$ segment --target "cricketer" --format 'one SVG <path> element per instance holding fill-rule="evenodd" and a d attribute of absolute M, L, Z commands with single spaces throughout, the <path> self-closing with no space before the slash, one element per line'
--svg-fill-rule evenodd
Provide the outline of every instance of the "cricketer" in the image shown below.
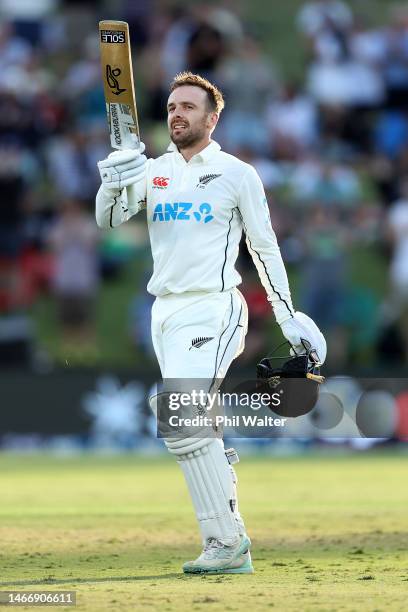
<path fill-rule="evenodd" d="M 142 142 L 139 149 L 116 151 L 98 164 L 102 182 L 96 197 L 96 220 L 101 228 L 114 228 L 146 208 L 154 271 L 146 289 L 156 297 L 152 310 L 152 340 L 163 379 L 223 379 L 233 359 L 242 352 L 247 328 L 247 306 L 237 287 L 242 279 L 235 268 L 242 232 L 273 310 L 275 318 L 295 354 L 302 353 L 308 341 L 315 349 L 322 364 L 326 358 L 325 338 L 311 319 L 293 308 L 286 271 L 271 223 L 268 206 L 261 180 L 252 166 L 223 151 L 211 137 L 224 106 L 223 94 L 210 82 L 198 75 L 185 72 L 176 76 L 171 85 L 167 106 L 168 126 L 171 142 L 166 153 L 155 159 L 146 159 Z M 196 560 L 184 563 L 184 573 L 228 573 L 245 574 L 254 572 L 250 554 L 251 543 L 238 508 L 235 471 L 226 456 L 222 439 L 215 437 L 192 438 L 188 437 L 164 439 L 169 452 L 175 456 L 184 474 L 202 536 L 203 550 Z"/>

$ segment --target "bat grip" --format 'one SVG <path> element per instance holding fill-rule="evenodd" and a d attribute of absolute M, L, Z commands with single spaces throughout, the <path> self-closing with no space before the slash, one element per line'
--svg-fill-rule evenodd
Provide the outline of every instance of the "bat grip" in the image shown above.
<path fill-rule="evenodd" d="M 134 185 L 130 185 L 126 187 L 128 199 L 128 202 L 130 198 L 133 201 L 135 201 L 137 196 L 136 194 L 135 187 Z M 137 138 L 138 140 L 137 144 L 132 144 L 131 148 L 133 148 L 137 149 L 139 146 L 140 142 L 140 138 L 139 134 L 137 134 Z"/>
<path fill-rule="evenodd" d="M 130 199 L 134 200 L 135 194 L 135 187 L 134 185 L 130 185 L 126 187 L 128 197 L 128 201 L 130 197 Z"/>

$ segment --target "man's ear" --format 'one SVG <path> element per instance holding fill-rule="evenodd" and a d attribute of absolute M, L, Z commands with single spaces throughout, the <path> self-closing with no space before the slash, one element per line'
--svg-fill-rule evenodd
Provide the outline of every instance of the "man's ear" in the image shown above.
<path fill-rule="evenodd" d="M 216 112 L 212 112 L 208 114 L 207 119 L 207 125 L 213 130 L 216 126 L 218 122 L 219 116 Z"/>

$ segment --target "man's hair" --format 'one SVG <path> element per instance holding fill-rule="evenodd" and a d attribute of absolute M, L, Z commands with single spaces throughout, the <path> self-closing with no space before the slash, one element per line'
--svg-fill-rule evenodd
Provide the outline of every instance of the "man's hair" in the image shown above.
<path fill-rule="evenodd" d="M 186 85 L 199 87 L 207 92 L 207 105 L 211 112 L 215 112 L 219 115 L 224 107 L 224 100 L 222 92 L 213 84 L 201 76 L 188 71 L 184 71 L 176 75 L 170 85 L 170 92 L 171 92 L 180 87 Z"/>

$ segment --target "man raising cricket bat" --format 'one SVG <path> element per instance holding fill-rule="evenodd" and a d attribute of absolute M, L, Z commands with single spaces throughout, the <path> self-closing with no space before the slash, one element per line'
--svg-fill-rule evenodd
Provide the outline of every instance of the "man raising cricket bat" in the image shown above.
<path fill-rule="evenodd" d="M 322 364 L 326 360 L 325 338 L 311 319 L 293 308 L 286 272 L 270 219 L 268 206 L 261 180 L 252 166 L 224 152 L 211 137 L 224 106 L 223 96 L 217 87 L 199 75 L 185 72 L 176 76 L 171 84 L 167 105 L 167 122 L 171 142 L 166 152 L 156 159 L 146 159 L 142 142 L 138 147 L 115 152 L 98 164 L 102 182 L 96 198 L 96 220 L 101 228 L 117 227 L 145 208 L 153 259 L 153 273 L 146 289 L 156 297 L 152 310 L 152 338 L 163 379 L 223 379 L 233 360 L 242 352 L 247 328 L 247 306 L 237 287 L 242 279 L 235 268 L 242 231 L 246 233 L 246 242 L 282 332 L 296 354 L 303 353 L 307 342 L 315 349 Z M 164 439 L 170 453 L 175 455 L 182 469 L 192 500 L 203 540 L 203 551 L 196 560 L 185 563 L 182 570 L 187 573 L 253 573 L 250 551 L 251 543 L 238 509 L 235 472 L 226 455 L 222 440 L 217 437 Z M 110 62 L 112 73 L 118 82 L 111 85 L 122 90 L 130 85 L 120 77 L 115 62 Z"/>

